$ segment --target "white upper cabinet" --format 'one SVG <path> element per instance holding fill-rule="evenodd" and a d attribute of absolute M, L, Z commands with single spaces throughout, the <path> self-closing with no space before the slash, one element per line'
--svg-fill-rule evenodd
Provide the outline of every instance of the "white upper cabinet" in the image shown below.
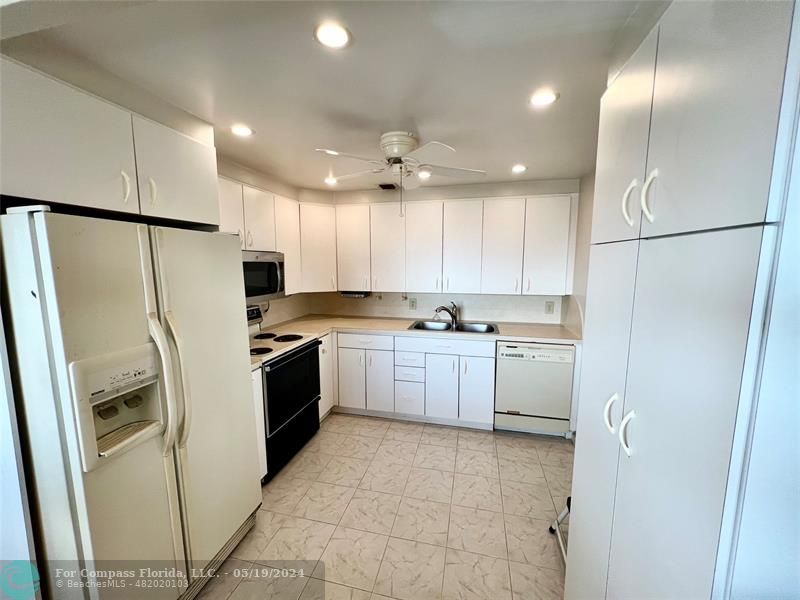
<path fill-rule="evenodd" d="M 302 279 L 299 202 L 291 199 L 275 195 L 275 215 L 276 249 L 284 254 L 285 268 L 285 293 L 289 295 L 302 291 Z"/>
<path fill-rule="evenodd" d="M 241 241 L 241 246 L 244 250 L 245 245 L 244 232 L 243 187 L 240 183 L 222 177 L 218 177 L 218 190 L 220 221 L 219 226 L 220 232 L 230 233 L 238 235 Z"/>
<path fill-rule="evenodd" d="M 214 147 L 203 144 L 164 126 L 133 114 L 133 128 L 141 214 L 178 220 L 212 224 L 219 224 L 219 210 L 217 186 L 216 151 Z"/>
<path fill-rule="evenodd" d="M 442 291 L 442 237 L 443 203 L 439 201 L 432 202 L 414 202 L 406 204 L 406 290 L 410 292 L 420 292 L 437 293 Z"/>
<path fill-rule="evenodd" d="M 0 61 L 2 85 L 0 89 L 0 173 L 0 192 L 6 195 L 138 214 L 139 207 L 130 113 L 2 57 Z M 213 194 L 216 207 L 216 180 L 214 176 Z"/>
<path fill-rule="evenodd" d="M 476 294 L 481 292 L 481 244 L 483 224 L 483 200 L 458 200 L 444 202 L 443 235 L 443 283 L 441 291 L 455 293 Z"/>
<path fill-rule="evenodd" d="M 370 206 L 370 235 L 372 287 L 372 291 L 395 292 L 405 292 L 405 217 L 401 215 L 399 203 L 390 203 L 374 204 Z"/>
<path fill-rule="evenodd" d="M 653 220 L 643 218 L 641 236 L 645 237 L 760 222 L 765 220 L 783 83 L 793 2 L 675 2 L 665 11 L 660 26 L 646 180 L 651 185 L 645 201 Z"/>
<path fill-rule="evenodd" d="M 336 245 L 338 284 L 338 289 L 348 291 L 367 291 L 371 290 L 370 265 L 370 207 L 367 203 L 360 205 L 339 205 L 335 207 L 336 227 Z"/>
<path fill-rule="evenodd" d="M 301 252 L 303 269 L 302 274 L 302 288 L 304 292 L 323 292 L 336 291 L 336 213 L 333 205 L 319 205 L 300 203 L 300 210 Z"/>
<path fill-rule="evenodd" d="M 526 198 L 522 293 L 530 295 L 565 295 L 571 293 L 570 248 L 574 247 L 574 242 L 571 238 L 571 195 L 552 195 Z"/>
<path fill-rule="evenodd" d="M 245 249 L 255 251 L 276 251 L 276 244 L 275 213 L 274 194 L 244 185 L 243 190 Z"/>
<path fill-rule="evenodd" d="M 645 175 L 658 31 L 654 29 L 630 59 L 604 94 L 601 100 L 592 224 L 592 244 L 639 238 L 640 216 L 639 196 Z"/>
<path fill-rule="evenodd" d="M 521 287 L 525 218 L 525 198 L 491 198 L 483 201 L 483 234 L 481 280 L 481 294 L 521 294 Z"/>

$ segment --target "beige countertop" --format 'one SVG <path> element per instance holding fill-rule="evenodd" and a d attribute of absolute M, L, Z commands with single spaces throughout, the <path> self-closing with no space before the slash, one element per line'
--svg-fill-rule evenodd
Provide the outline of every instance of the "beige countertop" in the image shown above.
<path fill-rule="evenodd" d="M 302 333 L 318 336 L 324 335 L 335 329 L 340 332 L 352 331 L 357 332 L 385 333 L 395 335 L 420 335 L 426 337 L 443 335 L 465 339 L 473 339 L 523 341 L 537 341 L 547 343 L 580 343 L 580 336 L 562 325 L 548 324 L 513 323 L 496 322 L 500 333 L 489 334 L 424 331 L 411 330 L 407 329 L 417 319 L 369 317 L 353 317 L 329 315 L 307 315 L 302 317 L 264 328 L 277 333 Z"/>

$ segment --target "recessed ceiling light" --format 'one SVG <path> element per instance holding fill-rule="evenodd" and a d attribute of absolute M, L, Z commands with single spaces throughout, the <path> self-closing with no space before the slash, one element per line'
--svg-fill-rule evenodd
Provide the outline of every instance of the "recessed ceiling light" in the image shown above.
<path fill-rule="evenodd" d="M 338 183 L 336 178 L 332 176 L 327 176 L 324 180 L 325 183 L 330 186 L 334 186 Z"/>
<path fill-rule="evenodd" d="M 514 164 L 511 169 L 512 173 L 516 174 L 520 174 L 526 171 L 527 169 L 526 165 L 520 164 Z"/>
<path fill-rule="evenodd" d="M 540 108 L 548 106 L 553 103 L 559 98 L 559 94 L 551 88 L 540 88 L 531 95 L 530 100 L 531 105 L 537 108 Z"/>
<path fill-rule="evenodd" d="M 315 31 L 315 36 L 318 42 L 329 48 L 336 49 L 341 49 L 349 45 L 351 38 L 349 31 L 340 24 L 333 22 L 326 22 L 319 25 Z"/>
<path fill-rule="evenodd" d="M 429 179 L 432 175 L 432 171 L 430 169 L 423 167 L 417 173 L 418 178 L 424 181 Z"/>
<path fill-rule="evenodd" d="M 231 132 L 235 135 L 241 137 L 247 137 L 251 136 L 254 132 L 249 126 L 242 124 L 234 124 L 231 128 Z"/>

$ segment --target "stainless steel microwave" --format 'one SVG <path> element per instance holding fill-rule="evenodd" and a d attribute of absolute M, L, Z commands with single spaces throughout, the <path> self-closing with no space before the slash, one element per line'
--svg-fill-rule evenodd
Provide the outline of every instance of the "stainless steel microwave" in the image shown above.
<path fill-rule="evenodd" d="M 284 257 L 283 253 L 275 252 L 242 251 L 245 293 L 248 305 L 286 296 L 284 284 L 285 280 Z"/>

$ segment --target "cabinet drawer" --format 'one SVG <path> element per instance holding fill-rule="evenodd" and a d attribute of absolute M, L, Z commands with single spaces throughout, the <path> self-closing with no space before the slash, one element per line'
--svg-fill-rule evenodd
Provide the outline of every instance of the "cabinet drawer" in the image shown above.
<path fill-rule="evenodd" d="M 399 413 L 419 415 L 424 415 L 424 410 L 425 384 L 421 383 L 400 381 L 395 381 L 395 412 Z"/>
<path fill-rule="evenodd" d="M 395 365 L 407 367 L 419 367 L 424 368 L 425 364 L 425 357 L 424 353 L 414 352 L 407 352 L 397 351 L 395 354 Z"/>
<path fill-rule="evenodd" d="M 440 337 L 396 337 L 396 349 L 404 353 L 411 352 L 438 354 L 451 354 L 472 356 L 495 357 L 495 341 L 477 341 L 449 338 L 446 334 Z"/>
<path fill-rule="evenodd" d="M 340 333 L 338 336 L 338 347 L 371 349 L 378 350 L 393 350 L 394 345 L 392 336 L 381 335 L 357 334 Z"/>
<path fill-rule="evenodd" d="M 423 368 L 395 366 L 395 381 L 424 382 L 425 380 L 425 369 Z"/>

